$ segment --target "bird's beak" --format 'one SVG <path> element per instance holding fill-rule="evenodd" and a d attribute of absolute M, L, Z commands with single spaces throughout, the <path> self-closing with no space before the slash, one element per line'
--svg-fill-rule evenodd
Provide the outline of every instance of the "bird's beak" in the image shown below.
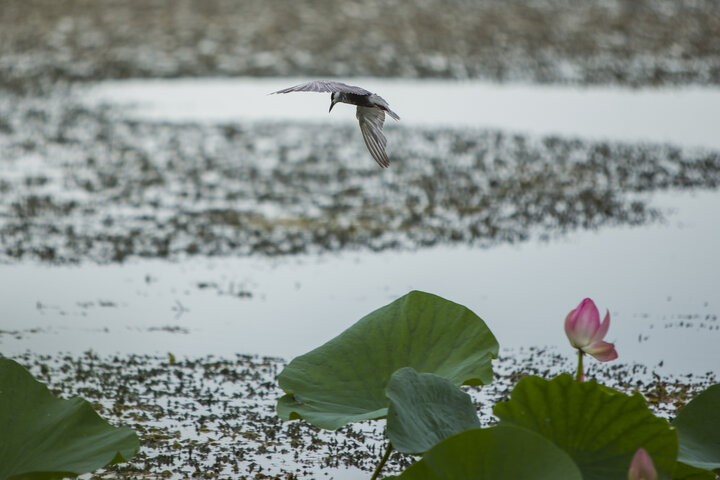
<path fill-rule="evenodd" d="M 329 109 L 329 113 L 331 112 L 334 106 L 337 102 L 335 102 L 331 101 L 331 104 Z"/>

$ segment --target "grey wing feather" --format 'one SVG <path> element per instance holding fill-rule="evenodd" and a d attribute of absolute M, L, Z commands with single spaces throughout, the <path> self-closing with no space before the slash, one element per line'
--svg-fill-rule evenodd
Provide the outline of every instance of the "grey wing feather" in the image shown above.
<path fill-rule="evenodd" d="M 356 114 L 365 143 L 372 156 L 381 167 L 388 168 L 390 163 L 387 156 L 385 148 L 386 144 L 386 138 L 382 132 L 385 116 L 384 112 L 378 108 L 358 106 Z"/>
<path fill-rule="evenodd" d="M 330 81 L 313 81 L 280 90 L 272 93 L 275 94 L 297 92 L 335 92 L 350 93 L 360 95 L 370 95 L 370 92 L 360 87 L 348 85 L 340 82 Z"/>

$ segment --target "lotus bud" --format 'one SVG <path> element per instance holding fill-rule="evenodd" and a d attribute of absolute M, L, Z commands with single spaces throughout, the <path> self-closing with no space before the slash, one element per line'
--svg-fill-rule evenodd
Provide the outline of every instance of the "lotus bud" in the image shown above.
<path fill-rule="evenodd" d="M 631 463 L 628 473 L 628 480 L 658 480 L 658 475 L 653 463 L 652 459 L 645 449 L 639 448 L 635 454 Z"/>

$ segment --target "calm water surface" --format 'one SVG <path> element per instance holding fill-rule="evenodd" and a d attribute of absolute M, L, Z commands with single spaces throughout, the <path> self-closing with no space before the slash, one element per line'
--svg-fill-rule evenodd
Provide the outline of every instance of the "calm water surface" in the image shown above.
<path fill-rule="evenodd" d="M 715 192 L 658 196 L 656 204 L 673 212 L 666 223 L 639 228 L 619 227 L 596 232 L 578 232 L 559 240 L 481 249 L 466 247 L 439 247 L 414 252 L 348 253 L 278 259 L 240 258 L 193 258 L 172 263 L 157 260 L 137 261 L 122 265 L 49 266 L 25 263 L 1 268 L 0 289 L 14 300 L 0 305 L 5 330 L 19 332 L 0 336 L 3 353 L 95 350 L 99 352 L 166 353 L 194 356 L 212 354 L 226 356 L 241 352 L 290 358 L 318 346 L 369 312 L 414 289 L 427 290 L 468 306 L 485 319 L 503 347 L 549 345 L 571 354 L 562 326 L 565 314 L 587 295 L 595 299 L 601 309 L 610 309 L 612 319 L 609 340 L 616 342 L 622 360 L 656 365 L 662 362 L 667 371 L 705 373 L 720 368 L 720 304 L 718 297 L 720 258 L 712 253 L 720 241 L 720 227 L 710 219 L 720 219 L 720 196 Z"/>
<path fill-rule="evenodd" d="M 578 87 L 455 81 L 366 79 L 360 78 L 345 81 L 378 93 L 386 99 L 407 125 L 496 128 L 516 132 L 626 141 L 667 142 L 684 146 L 720 149 L 720 138 L 717 114 L 720 109 L 720 88 L 704 87 L 660 88 Z M 247 79 L 196 79 L 117 81 L 102 83 L 82 95 L 91 103 L 105 102 L 129 107 L 128 114 L 138 118 L 172 121 L 232 122 L 242 120 L 290 120 L 324 122 L 355 122 L 354 107 L 340 104 L 328 115 L 329 93 L 297 93 L 285 95 L 267 95 L 282 88 L 307 81 L 301 78 Z"/>

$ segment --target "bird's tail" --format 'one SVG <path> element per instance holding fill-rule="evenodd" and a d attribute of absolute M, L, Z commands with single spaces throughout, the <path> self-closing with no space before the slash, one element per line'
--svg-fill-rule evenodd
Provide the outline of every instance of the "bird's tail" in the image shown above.
<path fill-rule="evenodd" d="M 390 116 L 394 119 L 396 120 L 400 120 L 400 117 L 388 107 L 385 107 L 385 110 L 388 114 Z"/>
<path fill-rule="evenodd" d="M 373 93 L 370 97 L 370 101 L 376 105 L 379 108 L 387 112 L 392 118 L 396 120 L 400 120 L 399 116 L 389 108 L 389 104 L 383 98 Z"/>

